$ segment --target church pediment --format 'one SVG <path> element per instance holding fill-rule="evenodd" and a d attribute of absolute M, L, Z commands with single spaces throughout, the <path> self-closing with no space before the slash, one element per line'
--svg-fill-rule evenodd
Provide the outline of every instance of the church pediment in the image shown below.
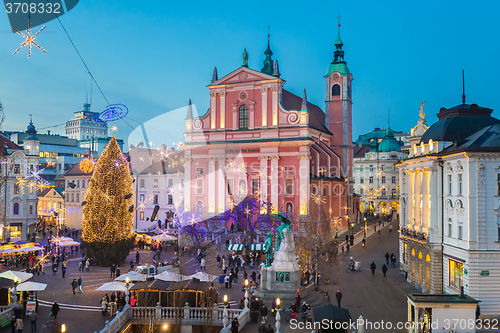
<path fill-rule="evenodd" d="M 222 85 L 232 84 L 244 82 L 260 81 L 267 80 L 275 80 L 277 79 L 283 81 L 283 80 L 276 77 L 259 72 L 245 67 L 241 67 L 236 70 L 230 73 L 213 83 L 207 87 L 212 87 Z"/>

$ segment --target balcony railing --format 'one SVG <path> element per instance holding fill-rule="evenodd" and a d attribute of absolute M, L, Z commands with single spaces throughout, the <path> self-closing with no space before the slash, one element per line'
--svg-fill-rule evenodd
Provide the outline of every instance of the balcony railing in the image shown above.
<path fill-rule="evenodd" d="M 407 229 L 409 228 L 402 227 L 400 231 L 401 235 L 407 238 L 418 241 L 427 243 L 428 241 L 428 234 L 423 232 L 416 232 L 418 231 Z"/>

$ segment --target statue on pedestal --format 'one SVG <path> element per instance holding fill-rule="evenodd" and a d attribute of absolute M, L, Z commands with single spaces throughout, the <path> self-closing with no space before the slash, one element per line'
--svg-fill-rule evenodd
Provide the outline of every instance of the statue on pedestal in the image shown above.
<path fill-rule="evenodd" d="M 272 215 L 280 219 L 281 223 L 277 228 L 276 243 L 275 251 L 278 251 L 280 248 L 281 242 L 283 239 L 283 230 L 286 229 L 291 232 L 290 226 L 291 228 L 291 223 L 290 219 L 289 219 L 280 212 L 276 215 Z"/>
<path fill-rule="evenodd" d="M 271 262 L 274 256 L 272 244 L 272 239 L 271 234 L 269 231 L 267 234 L 266 244 L 265 242 L 265 249 L 264 254 L 265 252 L 266 260 L 265 267 L 269 267 L 271 266 Z"/>

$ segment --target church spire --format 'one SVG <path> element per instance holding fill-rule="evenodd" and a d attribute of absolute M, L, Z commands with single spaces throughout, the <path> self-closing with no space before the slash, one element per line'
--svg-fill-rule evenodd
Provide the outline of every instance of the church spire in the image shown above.
<path fill-rule="evenodd" d="M 272 75 L 274 71 L 273 67 L 273 63 L 272 58 L 273 53 L 270 48 L 270 34 L 268 34 L 268 43 L 266 51 L 264 52 L 265 56 L 265 58 L 264 63 L 263 61 L 264 66 L 261 71 L 263 73 L 268 75 Z"/>
<path fill-rule="evenodd" d="M 307 106 L 307 102 L 306 89 L 304 88 L 302 101 L 301 110 L 301 111 L 308 110 Z"/>
<path fill-rule="evenodd" d="M 213 83 L 219 80 L 218 79 L 217 67 L 214 67 L 213 74 L 211 82 Z"/>
<path fill-rule="evenodd" d="M 343 44 L 343 43 L 340 36 L 340 25 L 341 27 L 340 20 L 341 17 L 339 13 L 338 20 L 338 35 L 337 39 L 334 44 L 336 46 L 336 50 L 334 52 L 334 58 L 331 63 L 333 64 L 336 63 L 346 63 L 344 59 L 344 51 L 342 50 Z"/>
<path fill-rule="evenodd" d="M 191 99 L 189 99 L 188 108 L 187 113 L 186 120 L 191 120 L 193 119 L 192 106 Z M 216 72 L 213 73 L 216 75 Z"/>
<path fill-rule="evenodd" d="M 279 67 L 278 62 L 278 60 L 275 60 L 273 74 L 271 75 L 278 77 L 280 77 Z"/>

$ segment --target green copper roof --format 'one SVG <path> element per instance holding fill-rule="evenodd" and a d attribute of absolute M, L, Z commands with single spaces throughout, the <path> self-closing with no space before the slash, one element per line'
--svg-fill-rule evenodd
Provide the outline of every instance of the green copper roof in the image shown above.
<path fill-rule="evenodd" d="M 345 75 L 350 74 L 349 70 L 345 62 L 341 62 L 343 63 L 332 63 L 329 67 L 329 69 L 327 75 L 330 75 L 335 72 L 339 72 L 341 75 Z"/>
<path fill-rule="evenodd" d="M 384 139 L 381 141 L 378 147 L 378 151 L 381 152 L 390 152 L 395 151 L 400 152 L 401 150 L 401 146 L 398 140 L 395 139 L 393 131 L 389 128 L 386 129 L 386 130 Z"/>
<path fill-rule="evenodd" d="M 264 66 L 261 71 L 263 73 L 268 75 L 272 75 L 274 71 L 273 62 L 272 57 L 273 53 L 270 48 L 269 39 L 269 35 L 268 37 L 268 45 L 266 51 L 264 52 L 265 56 L 265 58 L 264 63 L 263 61 Z"/>

